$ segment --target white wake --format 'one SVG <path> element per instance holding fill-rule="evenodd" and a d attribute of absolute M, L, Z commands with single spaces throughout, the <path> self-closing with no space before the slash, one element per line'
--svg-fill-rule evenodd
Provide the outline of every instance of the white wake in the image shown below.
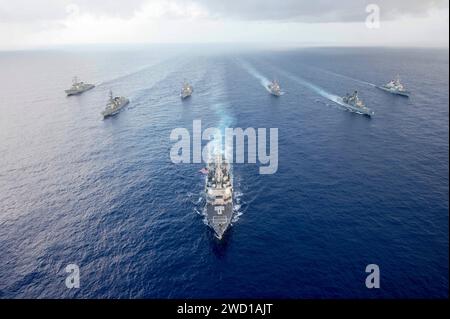
<path fill-rule="evenodd" d="M 256 79 L 259 80 L 260 84 L 268 91 L 269 91 L 269 88 L 268 87 L 271 82 L 270 80 L 259 72 L 252 66 L 248 63 L 244 61 L 240 60 L 239 61 L 239 65 L 242 67 L 251 75 Z"/>

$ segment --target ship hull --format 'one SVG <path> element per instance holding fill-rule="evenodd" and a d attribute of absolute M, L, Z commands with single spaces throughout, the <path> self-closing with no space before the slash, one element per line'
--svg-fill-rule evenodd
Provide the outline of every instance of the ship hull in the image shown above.
<path fill-rule="evenodd" d="M 280 97 L 281 95 L 281 91 L 276 89 L 270 85 L 268 87 L 267 85 L 267 90 L 268 90 L 270 94 L 276 97 Z"/>
<path fill-rule="evenodd" d="M 230 227 L 233 215 L 233 203 L 231 202 L 224 205 L 215 205 L 207 202 L 206 209 L 206 214 L 209 226 L 213 229 L 215 235 L 218 239 L 222 239 L 226 230 Z"/>
<path fill-rule="evenodd" d="M 340 98 L 337 102 L 348 110 L 352 112 L 358 113 L 369 117 L 373 116 L 375 113 L 371 110 L 368 108 L 359 108 L 346 103 L 341 99 Z"/>
<path fill-rule="evenodd" d="M 183 100 L 189 98 L 190 98 L 194 91 L 192 87 L 190 87 L 188 88 L 182 89 L 180 94 L 180 98 Z"/>
<path fill-rule="evenodd" d="M 281 95 L 281 93 L 274 92 L 270 91 L 269 93 L 273 96 L 278 97 L 282 96 Z"/>
<path fill-rule="evenodd" d="M 344 103 L 343 107 L 344 106 L 347 109 L 352 112 L 358 113 L 364 115 L 368 117 L 370 117 L 374 115 L 374 112 L 370 110 L 365 110 L 349 105 Z"/>
<path fill-rule="evenodd" d="M 102 114 L 104 119 L 110 117 L 111 117 L 119 113 L 123 108 L 129 104 L 129 100 L 125 100 L 122 104 L 113 111 L 109 111 L 107 110 L 103 111 Z"/>
<path fill-rule="evenodd" d="M 386 92 L 396 95 L 404 97 L 408 97 L 410 96 L 410 92 L 404 91 L 403 92 L 399 91 L 394 91 L 390 89 L 386 88 L 382 86 L 377 86 L 377 88 Z"/>
<path fill-rule="evenodd" d="M 74 90 L 68 89 L 70 90 L 65 90 L 65 92 L 67 95 L 68 96 L 79 95 L 94 88 L 95 86 L 93 85 L 91 85 L 83 89 L 79 90 Z"/>

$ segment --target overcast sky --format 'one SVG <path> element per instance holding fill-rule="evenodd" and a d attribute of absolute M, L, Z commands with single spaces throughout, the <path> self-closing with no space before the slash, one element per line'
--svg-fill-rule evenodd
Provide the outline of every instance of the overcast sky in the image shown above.
<path fill-rule="evenodd" d="M 328 45 L 339 45 L 440 46 L 448 47 L 449 27 L 448 0 L 180 0 L 0 0 L 0 49 L 21 49 L 71 44 L 112 43 L 184 43 L 251 42 L 273 44 Z M 367 17 L 366 6 L 372 3 L 379 5 L 381 19 L 379 28 L 368 28 L 365 23 Z"/>

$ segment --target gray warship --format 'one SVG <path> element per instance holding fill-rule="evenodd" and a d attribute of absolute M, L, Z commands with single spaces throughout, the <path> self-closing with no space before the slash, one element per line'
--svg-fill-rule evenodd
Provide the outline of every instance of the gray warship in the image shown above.
<path fill-rule="evenodd" d="M 224 155 L 216 155 L 214 159 L 208 163 L 206 171 L 205 193 L 206 197 L 206 215 L 209 226 L 213 229 L 217 238 L 221 239 L 230 225 L 233 215 L 233 182 L 230 165 L 226 160 Z"/>
<path fill-rule="evenodd" d="M 84 93 L 84 92 L 94 88 L 96 86 L 95 85 L 82 82 L 83 81 L 79 81 L 77 77 L 74 77 L 73 80 L 72 87 L 69 89 L 65 90 L 65 93 L 68 95 L 66 96 L 77 95 Z"/>
<path fill-rule="evenodd" d="M 398 76 L 393 80 L 386 84 L 382 86 L 378 86 L 376 87 L 380 89 L 390 93 L 406 97 L 410 97 L 410 92 L 406 90 L 403 84 L 401 83 L 400 76 L 396 75 Z"/>
<path fill-rule="evenodd" d="M 279 84 L 277 80 L 273 80 L 268 86 L 269 92 L 273 95 L 279 97 L 282 95 L 281 89 Z"/>
<path fill-rule="evenodd" d="M 375 114 L 374 113 L 373 111 L 366 106 L 365 105 L 359 97 L 358 95 L 358 91 L 355 91 L 352 95 L 348 94 L 342 98 L 341 97 L 342 104 L 344 107 L 351 111 L 365 115 L 370 117 Z"/>
<path fill-rule="evenodd" d="M 124 97 L 113 97 L 113 94 L 111 90 L 109 93 L 109 100 L 105 109 L 102 113 L 103 117 L 106 118 L 110 116 L 112 116 L 116 114 L 124 107 L 129 104 L 129 99 L 128 99 Z"/>
<path fill-rule="evenodd" d="M 191 96 L 193 92 L 193 88 L 189 83 L 185 82 L 184 81 L 180 94 L 181 99 L 185 99 Z"/>

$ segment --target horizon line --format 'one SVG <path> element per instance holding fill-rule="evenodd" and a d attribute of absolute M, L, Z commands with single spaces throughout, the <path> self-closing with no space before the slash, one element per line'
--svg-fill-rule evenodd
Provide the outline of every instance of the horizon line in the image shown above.
<path fill-rule="evenodd" d="M 367 44 L 345 43 L 338 44 L 336 43 L 313 43 L 291 42 L 276 43 L 260 42 L 228 41 L 230 42 L 147 42 L 113 43 L 78 43 L 68 44 L 40 45 L 27 47 L 5 48 L 0 48 L 0 52 L 11 52 L 34 51 L 48 51 L 70 49 L 90 48 L 111 47 L 117 47 L 121 46 L 125 49 L 128 49 L 132 47 L 171 46 L 222 46 L 238 44 L 253 47 L 261 46 L 274 49 L 281 48 L 387 48 L 410 49 L 449 49 L 449 43 L 437 44 L 402 44 L 398 45 L 392 44 Z"/>

